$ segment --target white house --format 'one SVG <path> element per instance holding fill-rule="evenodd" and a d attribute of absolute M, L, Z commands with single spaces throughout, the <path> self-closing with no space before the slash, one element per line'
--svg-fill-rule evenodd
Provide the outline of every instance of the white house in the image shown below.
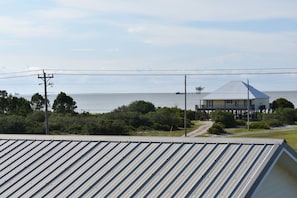
<path fill-rule="evenodd" d="M 201 138 L 143 137 L 81 136 L 55 136 L 33 135 L 0 135 L 0 197 L 297 197 L 297 155 L 287 144 L 284 140 L 276 139 Z"/>
<path fill-rule="evenodd" d="M 211 110 L 215 110 L 219 109 L 224 110 L 246 110 L 249 104 L 249 109 L 255 111 L 263 109 L 269 109 L 269 96 L 244 82 L 240 81 L 231 81 L 218 89 L 202 98 L 202 105 L 201 109 Z"/>

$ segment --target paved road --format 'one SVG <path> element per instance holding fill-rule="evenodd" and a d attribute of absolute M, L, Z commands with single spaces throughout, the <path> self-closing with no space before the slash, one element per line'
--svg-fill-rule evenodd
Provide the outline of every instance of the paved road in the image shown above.
<path fill-rule="evenodd" d="M 200 121 L 201 126 L 197 129 L 187 134 L 187 137 L 195 137 L 199 135 L 201 135 L 208 132 L 206 131 L 212 126 L 213 122 L 211 121 Z M 185 135 L 181 136 L 184 137 L 185 137 Z"/>

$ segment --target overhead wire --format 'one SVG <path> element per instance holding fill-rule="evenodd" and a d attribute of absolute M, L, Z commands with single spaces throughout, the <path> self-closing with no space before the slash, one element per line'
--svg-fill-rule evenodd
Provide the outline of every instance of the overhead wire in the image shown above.
<path fill-rule="evenodd" d="M 34 76 L 36 76 L 38 71 L 39 72 L 42 70 L 26 70 L 24 71 L 18 71 L 12 72 L 0 73 L 0 79 L 4 79 L 19 78 Z"/>
<path fill-rule="evenodd" d="M 217 76 L 218 75 L 261 75 L 265 74 L 269 75 L 278 74 L 297 74 L 297 68 L 262 68 L 258 69 L 208 69 L 204 70 L 198 69 L 152 69 L 130 70 L 125 69 L 113 70 L 62 70 L 54 72 L 56 75 L 60 75 L 87 76 L 169 76 L 192 75 L 213 75 Z"/>
<path fill-rule="evenodd" d="M 59 69 L 33 70 L 12 72 L 4 73 L 0 73 L 0 79 L 4 79 L 19 78 L 35 76 L 39 73 L 44 71 L 47 72 L 55 74 L 53 75 L 66 76 L 180 76 L 184 75 L 195 76 L 211 76 L 211 75 L 215 76 L 244 75 L 280 75 L 297 74 L 297 68 L 289 67 L 285 67 L 283 68 L 279 67 L 277 68 L 251 68 L 245 69 L 241 68 L 237 69 L 232 68 L 212 69 L 149 69 L 88 69 Z"/>

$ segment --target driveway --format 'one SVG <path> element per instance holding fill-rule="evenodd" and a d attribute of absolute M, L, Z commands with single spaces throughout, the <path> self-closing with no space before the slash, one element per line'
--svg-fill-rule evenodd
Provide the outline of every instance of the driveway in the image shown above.
<path fill-rule="evenodd" d="M 187 137 L 195 137 L 199 135 L 201 135 L 205 133 L 207 133 L 207 131 L 213 124 L 213 122 L 211 121 L 200 121 L 201 126 L 197 129 L 191 132 L 187 133 Z M 185 137 L 185 135 L 181 136 L 184 137 Z"/>

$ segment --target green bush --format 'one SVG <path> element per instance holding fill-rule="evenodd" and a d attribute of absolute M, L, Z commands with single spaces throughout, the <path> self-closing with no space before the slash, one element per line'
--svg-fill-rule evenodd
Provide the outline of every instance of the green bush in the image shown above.
<path fill-rule="evenodd" d="M 276 111 L 270 114 L 263 114 L 262 116 L 262 120 L 266 122 L 272 127 L 283 126 L 281 125 L 288 124 L 294 124 L 297 119 L 297 111 L 296 109 L 288 108 L 278 108 Z"/>
<path fill-rule="evenodd" d="M 231 128 L 236 126 L 236 121 L 235 121 L 233 113 L 229 112 L 221 111 L 217 110 L 217 111 L 212 112 L 210 116 L 212 120 L 218 123 L 222 123 L 226 128 Z"/>
<path fill-rule="evenodd" d="M 29 121 L 28 122 L 26 118 L 26 123 L 25 132 L 29 134 L 45 134 L 45 122 Z"/>
<path fill-rule="evenodd" d="M 109 113 L 99 114 L 95 115 L 87 113 L 73 113 L 73 111 L 68 111 L 66 107 L 61 113 L 57 109 L 53 112 L 49 112 L 49 128 L 50 134 L 71 134 L 120 135 L 127 135 L 130 131 L 141 130 L 164 130 L 168 131 L 172 130 L 176 130 L 184 126 L 184 111 L 176 107 L 172 108 L 164 107 L 156 109 L 152 103 L 143 101 L 136 101 L 127 106 L 123 106 Z M 35 111 L 25 108 L 30 104 L 23 99 L 12 98 L 8 109 L 6 102 L 7 102 L 6 97 L 4 102 L 0 102 L 0 133 L 22 133 L 45 134 L 45 113 L 42 111 Z M 191 120 L 195 118 L 195 111 L 187 111 L 187 127 L 191 127 Z M 71 100 L 70 101 L 74 111 L 75 103 Z M 61 100 L 61 105 L 56 107 L 63 107 Z M 23 104 L 21 105 L 16 105 L 14 104 Z"/>
<path fill-rule="evenodd" d="M 244 120 L 236 120 L 236 125 L 239 126 L 246 126 L 246 121 Z"/>
<path fill-rule="evenodd" d="M 33 111 L 33 112 L 28 114 L 25 120 L 26 124 L 26 133 L 40 134 L 44 134 L 45 132 L 45 113 L 41 111 Z"/>
<path fill-rule="evenodd" d="M 217 134 L 217 135 L 226 133 L 224 129 L 224 125 L 221 123 L 215 123 L 208 129 L 208 133 L 213 134 Z"/>
<path fill-rule="evenodd" d="M 31 121 L 44 122 L 45 120 L 45 112 L 41 111 L 33 111 L 33 112 L 27 115 L 26 120 L 26 121 L 30 122 Z"/>
<path fill-rule="evenodd" d="M 270 125 L 266 122 L 260 121 L 262 122 L 254 122 L 250 123 L 249 128 L 252 129 L 270 129 Z"/>
<path fill-rule="evenodd" d="M 149 115 L 149 117 L 151 121 L 153 124 L 153 128 L 157 130 L 166 130 L 170 131 L 171 130 L 175 130 L 179 128 L 179 127 L 183 127 L 183 118 L 179 109 L 177 108 L 172 108 L 164 107 L 156 110 L 156 112 L 151 112 Z"/>
<path fill-rule="evenodd" d="M 197 111 L 189 110 L 187 112 L 187 119 L 194 120 L 196 119 L 196 115 L 198 120 L 198 113 L 195 112 Z"/>
<path fill-rule="evenodd" d="M 0 133 L 26 133 L 26 126 L 25 117 L 17 115 L 9 115 L 5 116 L 1 116 L 0 119 Z"/>
<path fill-rule="evenodd" d="M 284 125 L 280 120 L 276 119 L 271 119 L 266 123 L 271 127 L 279 127 Z"/>
<path fill-rule="evenodd" d="M 278 108 L 275 113 L 276 113 L 276 116 L 277 114 L 279 120 L 280 120 L 285 124 L 295 124 L 293 123 L 297 120 L 296 117 L 297 112 L 296 109 L 288 108 Z"/>
<path fill-rule="evenodd" d="M 92 131 L 91 135 L 128 135 L 129 129 L 125 124 L 124 121 L 118 120 L 100 120 L 98 123 L 98 129 Z"/>

